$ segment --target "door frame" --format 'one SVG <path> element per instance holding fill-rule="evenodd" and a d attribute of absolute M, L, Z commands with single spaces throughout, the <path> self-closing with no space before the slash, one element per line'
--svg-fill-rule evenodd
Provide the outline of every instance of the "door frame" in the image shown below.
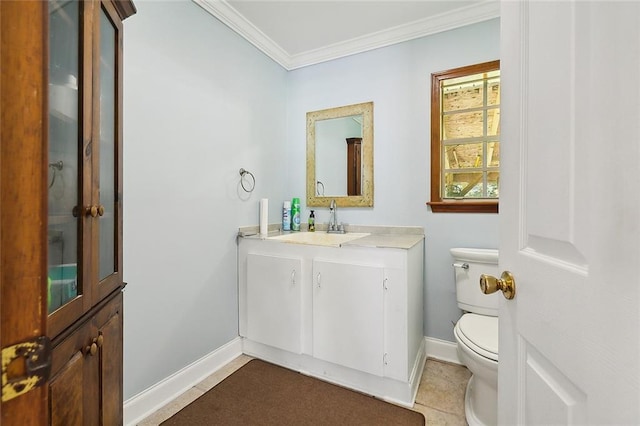
<path fill-rule="evenodd" d="M 48 57 L 47 44 L 48 2 L 14 1 L 0 1 L 0 62 L 1 70 L 0 91 L 1 95 L 0 134 L 0 205 L 1 209 L 0 230 L 0 346 L 5 347 L 39 336 L 46 335 L 47 312 L 46 259 L 47 217 L 46 213 L 47 169 L 47 134 L 48 124 L 47 71 Z M 48 397 L 47 386 L 44 385 L 4 403 L 0 403 L 0 423 L 7 425 L 44 425 L 48 423 L 47 413 Z"/>

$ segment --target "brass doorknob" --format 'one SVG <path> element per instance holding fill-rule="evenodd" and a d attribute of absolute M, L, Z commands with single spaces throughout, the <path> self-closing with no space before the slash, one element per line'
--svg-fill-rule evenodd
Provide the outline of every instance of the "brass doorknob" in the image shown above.
<path fill-rule="evenodd" d="M 504 271 L 501 276 L 501 279 L 488 275 L 482 274 L 480 278 L 480 285 L 481 291 L 485 294 L 491 294 L 499 290 L 503 292 L 504 297 L 509 300 L 514 299 L 516 291 L 515 280 L 512 274 L 508 271 Z"/>
<path fill-rule="evenodd" d="M 97 211 L 98 215 L 102 217 L 104 215 L 105 211 L 105 207 L 103 205 L 99 205 L 97 208 Z"/>

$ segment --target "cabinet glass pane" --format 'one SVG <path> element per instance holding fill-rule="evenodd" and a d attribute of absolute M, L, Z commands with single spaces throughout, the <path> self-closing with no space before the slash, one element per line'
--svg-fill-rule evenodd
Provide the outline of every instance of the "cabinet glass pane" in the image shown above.
<path fill-rule="evenodd" d="M 117 192 L 116 155 L 116 83 L 115 79 L 116 53 L 116 30 L 107 14 L 101 9 L 100 28 L 100 139 L 99 189 L 100 203 L 104 208 L 104 213 L 99 222 L 99 280 L 103 279 L 115 272 L 115 247 L 116 241 L 115 237 L 117 212 L 116 197 Z"/>
<path fill-rule="evenodd" d="M 48 136 L 49 144 L 48 179 L 48 312 L 51 313 L 78 295 L 77 272 L 81 244 L 78 238 L 79 219 L 73 216 L 74 207 L 80 205 L 78 180 L 79 172 L 78 150 L 79 138 L 79 108 L 80 102 L 78 86 L 81 77 L 79 71 L 80 45 L 79 41 L 80 19 L 80 4 L 75 1 L 50 1 L 49 6 L 49 123 Z"/>

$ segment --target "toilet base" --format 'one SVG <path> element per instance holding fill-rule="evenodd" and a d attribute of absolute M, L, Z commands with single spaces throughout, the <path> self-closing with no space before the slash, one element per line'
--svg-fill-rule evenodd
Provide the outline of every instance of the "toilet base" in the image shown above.
<path fill-rule="evenodd" d="M 465 414 L 466 420 L 469 426 L 478 426 L 493 425 L 497 424 L 497 394 L 496 390 L 476 379 L 475 375 L 472 375 L 467 385 L 465 396 Z"/>

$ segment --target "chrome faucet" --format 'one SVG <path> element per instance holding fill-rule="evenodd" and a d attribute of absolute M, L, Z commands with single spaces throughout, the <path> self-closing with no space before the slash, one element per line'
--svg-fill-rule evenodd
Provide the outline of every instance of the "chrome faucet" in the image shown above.
<path fill-rule="evenodd" d="M 343 227 L 338 225 L 337 218 L 337 208 L 336 203 L 334 199 L 332 199 L 329 207 L 330 215 L 327 232 L 330 233 L 343 233 L 345 232 Z"/>

